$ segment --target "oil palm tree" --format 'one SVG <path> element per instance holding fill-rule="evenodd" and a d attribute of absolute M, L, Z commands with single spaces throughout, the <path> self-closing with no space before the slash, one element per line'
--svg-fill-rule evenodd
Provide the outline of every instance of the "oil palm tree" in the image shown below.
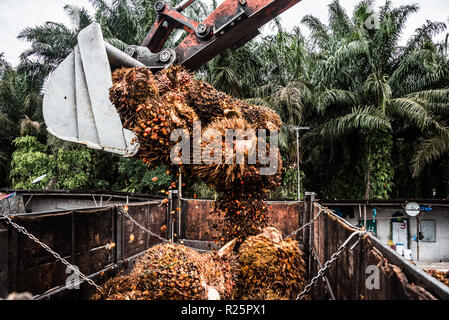
<path fill-rule="evenodd" d="M 204 80 L 210 83 L 219 90 L 227 93 L 236 98 L 244 99 L 252 96 L 255 83 L 260 83 L 261 80 L 259 71 L 262 67 L 262 63 L 258 55 L 254 53 L 257 49 L 257 43 L 253 41 L 236 50 L 227 50 L 212 60 L 199 71 L 198 75 Z"/>
<path fill-rule="evenodd" d="M 431 164 L 449 153 L 449 138 L 443 133 L 432 135 L 430 135 L 423 137 L 412 160 L 412 168 L 414 177 L 420 175 L 425 167 Z M 447 121 L 449 114 L 448 108 L 447 106 L 449 102 L 449 89 L 443 90 L 433 90 L 431 89 L 415 95 L 415 97 L 421 101 L 431 101 L 426 105 L 434 114 L 442 119 Z M 438 68 L 435 68 L 437 75 L 442 74 L 446 79 L 449 78 L 448 74 L 449 64 L 448 47 L 449 33 L 447 33 L 442 43 L 438 45 L 441 54 L 438 57 Z M 449 81 L 445 81 L 446 89 L 449 85 Z"/>
<path fill-rule="evenodd" d="M 4 56 L 4 53 L 0 53 L 0 79 L 1 79 L 3 75 L 3 71 L 8 67 L 10 67 L 10 66 L 6 60 Z"/>
<path fill-rule="evenodd" d="M 284 125 L 280 134 L 280 147 L 288 163 L 296 163 L 296 146 L 290 142 L 295 140 L 295 135 L 290 126 L 302 124 L 304 120 L 304 114 L 307 110 L 306 105 L 311 102 L 310 71 L 313 67 L 311 64 L 311 55 L 305 38 L 301 33 L 299 28 L 294 28 L 293 32 L 288 32 L 282 28 L 279 20 L 275 19 L 273 26 L 275 34 L 266 36 L 260 44 L 256 54 L 260 57 L 262 66 L 259 70 L 263 72 L 257 77 L 261 80 L 254 83 L 260 83 L 255 88 L 251 102 L 267 106 L 277 111 L 283 121 Z"/>
<path fill-rule="evenodd" d="M 365 197 L 388 197 L 393 177 L 393 172 L 390 163 L 393 133 L 404 126 L 417 128 L 424 134 L 431 132 L 444 136 L 449 136 L 449 132 L 443 120 L 435 114 L 434 108 L 439 107 L 445 109 L 449 106 L 444 98 L 448 93 L 444 86 L 448 79 L 447 66 L 442 56 L 432 44 L 431 37 L 445 29 L 445 25 L 437 22 L 428 22 L 418 30 L 403 49 L 398 45 L 407 17 L 418 10 L 416 4 L 394 8 L 389 0 L 380 8 L 378 28 L 366 28 L 367 8 L 373 6 L 373 1 L 363 1 L 357 6 L 351 20 L 337 0 L 329 5 L 330 17 L 327 27 L 314 17 L 307 17 L 302 21 L 311 28 L 314 42 L 318 49 L 316 68 L 312 77 L 314 85 L 315 110 L 322 118 L 323 122 L 309 135 L 320 143 L 341 144 L 342 140 L 355 135 L 357 143 L 349 148 L 359 148 L 361 143 L 365 159 L 362 165 L 365 179 Z M 381 167 L 384 172 L 372 172 Z M 383 149 L 379 144 L 388 145 Z M 428 88 L 438 88 L 429 92 Z"/>
<path fill-rule="evenodd" d="M 24 73 L 19 72 L 8 66 L 4 69 L 0 84 L 0 125 L 2 134 L 0 136 L 0 185 L 6 185 L 6 180 L 8 176 L 7 171 L 9 164 L 9 160 L 13 150 L 12 141 L 22 133 L 32 133 L 37 136 L 42 133 L 41 129 L 39 125 L 42 121 L 41 104 L 42 100 L 39 93 L 41 84 L 40 80 Z"/>

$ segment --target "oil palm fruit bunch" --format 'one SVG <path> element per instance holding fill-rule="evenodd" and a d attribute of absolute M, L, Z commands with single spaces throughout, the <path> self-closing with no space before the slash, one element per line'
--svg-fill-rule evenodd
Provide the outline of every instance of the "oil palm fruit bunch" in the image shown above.
<path fill-rule="evenodd" d="M 222 298 L 231 299 L 235 290 L 238 271 L 236 256 L 221 256 L 216 252 L 202 254 L 194 250 L 178 244 L 160 244 L 148 250 L 135 264 L 130 274 L 126 276 L 121 275 L 110 280 L 102 287 L 102 291 L 94 296 L 93 300 L 207 300 L 209 290 L 215 289 Z"/>
<path fill-rule="evenodd" d="M 449 286 L 449 271 L 441 271 L 433 269 L 425 269 L 424 271 L 426 272 L 439 281 L 447 286 Z"/>
<path fill-rule="evenodd" d="M 165 244 L 149 249 L 143 257 L 139 259 L 130 275 L 141 279 L 137 288 L 143 291 L 153 292 L 157 293 L 149 298 L 153 299 L 183 299 L 194 300 L 207 298 L 208 291 L 212 288 L 217 290 L 221 297 L 226 298 L 232 298 L 238 272 L 236 258 L 231 255 L 221 256 L 216 252 L 200 253 L 190 248 L 176 244 Z"/>
<path fill-rule="evenodd" d="M 279 115 L 273 110 L 264 106 L 252 105 L 248 103 L 242 101 L 238 101 L 239 107 L 242 117 L 252 125 L 256 129 L 279 130 L 282 126 L 282 121 Z"/>
<path fill-rule="evenodd" d="M 212 121 L 235 116 L 245 119 L 254 129 L 280 129 L 282 125 L 282 121 L 276 112 L 269 108 L 254 105 L 238 100 L 219 91 L 209 84 L 205 82 L 195 79 L 193 75 L 181 66 L 177 65 L 163 70 L 156 74 L 156 77 L 161 95 L 171 91 L 181 94 L 186 98 L 186 102 L 196 113 L 203 126 L 208 126 Z"/>
<path fill-rule="evenodd" d="M 224 243 L 236 238 L 236 249 L 250 236 L 259 234 L 269 223 L 268 212 L 265 202 L 261 199 L 251 199 L 240 197 L 237 199 L 234 197 L 230 197 L 226 198 L 221 198 L 214 203 L 214 210 L 217 214 L 224 215 L 225 222 L 221 229 L 222 237 L 220 240 Z"/>
<path fill-rule="evenodd" d="M 190 104 L 197 114 L 203 126 L 207 126 L 216 119 L 221 119 L 225 116 L 225 111 L 228 105 L 233 105 L 233 99 L 225 94 L 217 90 L 209 84 L 198 80 L 191 88 L 188 93 L 188 99 Z"/>
<path fill-rule="evenodd" d="M 221 105 L 223 100 L 226 99 L 231 100 L 225 94 L 218 91 L 210 85 L 201 81 L 194 79 L 193 75 L 181 66 L 178 65 L 167 68 L 159 72 L 156 76 L 160 90 L 163 95 L 169 92 L 175 92 L 184 96 L 188 105 L 194 110 L 203 126 L 209 124 L 213 119 L 223 117 L 223 109 Z"/>
<path fill-rule="evenodd" d="M 92 298 L 92 300 L 143 300 L 143 294 L 141 291 L 137 290 L 138 278 L 129 276 L 120 275 L 107 281 L 102 287 L 102 290 L 97 292 Z"/>
<path fill-rule="evenodd" d="M 153 74 L 147 68 L 140 67 L 136 68 L 124 68 L 116 70 L 112 75 L 113 85 L 110 89 L 110 99 L 115 106 L 122 120 L 125 120 L 125 126 L 132 126 L 137 124 L 138 118 L 135 113 L 145 108 L 150 102 L 148 99 L 157 99 L 158 95 L 158 88 Z"/>
<path fill-rule="evenodd" d="M 252 152 L 257 152 L 257 138 L 255 134 L 249 137 L 244 141 L 226 141 L 226 133 L 228 129 L 245 131 L 253 129 L 244 119 L 234 118 L 225 118 L 215 121 L 204 130 L 202 136 L 202 143 L 201 148 L 203 155 L 203 164 L 194 166 L 192 170 L 194 174 L 201 178 L 207 183 L 211 185 L 225 186 L 230 185 L 236 182 L 240 183 L 244 177 L 246 166 L 252 166 L 248 164 L 248 155 Z M 241 152 L 244 157 L 243 161 L 237 161 L 237 152 Z M 228 143 L 233 145 L 226 145 Z"/>
<path fill-rule="evenodd" d="M 140 149 L 137 157 L 141 159 L 146 163 L 152 165 L 171 164 L 170 159 L 170 152 L 175 143 L 170 140 L 170 135 L 174 129 L 183 128 L 192 128 L 193 122 L 198 120 L 196 114 L 186 103 L 183 95 L 172 91 L 169 91 L 162 95 L 160 94 L 159 83 L 154 75 L 147 68 L 139 67 L 138 68 L 118 69 L 112 75 L 114 83 L 110 90 L 110 99 L 116 107 L 120 116 L 124 127 L 132 131 L 137 135 L 140 145 Z"/>
<path fill-rule="evenodd" d="M 181 66 L 177 65 L 162 70 L 156 74 L 157 81 L 161 95 L 171 91 L 175 91 L 184 95 L 187 95 L 189 88 L 193 85 L 195 81 L 193 75 Z"/>
<path fill-rule="evenodd" d="M 143 67 L 118 69 L 112 74 L 113 84 L 110 90 L 110 99 L 116 107 L 121 118 L 124 127 L 136 133 L 141 147 L 137 156 L 146 162 L 157 165 L 164 164 L 170 164 L 170 152 L 175 143 L 170 141 L 169 137 L 174 129 L 187 129 L 190 134 L 193 128 L 193 123 L 199 120 L 205 129 L 211 123 L 220 130 L 219 122 L 230 118 L 245 122 L 244 127 L 249 127 L 253 129 L 278 129 L 282 124 L 278 115 L 273 111 L 267 108 L 251 105 L 233 98 L 217 90 L 209 84 L 194 79 L 193 75 L 180 66 L 173 66 L 159 72 L 155 75 L 148 69 Z M 231 169 L 225 168 L 226 172 Z"/>
<path fill-rule="evenodd" d="M 216 190 L 220 195 L 215 204 L 215 213 L 224 214 L 225 224 L 221 241 L 226 242 L 237 237 L 237 248 L 248 236 L 257 234 L 268 225 L 267 210 L 263 202 L 268 191 L 277 188 L 280 181 L 280 175 L 282 166 L 278 150 L 276 150 L 278 159 L 278 167 L 275 175 L 260 175 L 260 166 L 256 156 L 258 152 L 258 140 L 253 128 L 246 120 L 236 117 L 214 120 L 204 131 L 202 142 L 202 152 L 211 156 L 208 162 L 201 165 L 196 165 L 191 168 L 191 172 L 196 176 L 201 178 Z M 252 129 L 254 134 L 247 136 L 245 140 L 239 139 L 233 140 L 225 138 L 229 129 L 245 132 Z M 250 153 L 254 153 L 255 164 L 249 164 L 248 161 Z M 245 161 L 237 161 L 237 152 L 242 155 Z M 219 155 L 216 159 L 212 153 L 216 152 L 217 146 Z"/>
<path fill-rule="evenodd" d="M 206 298 L 206 288 L 202 285 L 203 279 L 199 268 L 196 262 L 199 258 L 200 254 L 194 250 L 180 245 L 172 244 L 166 244 L 153 247 L 140 259 L 136 263 L 134 268 L 131 273 L 131 276 L 140 278 L 137 288 L 143 292 L 148 292 L 148 300 L 200 300 Z"/>
<path fill-rule="evenodd" d="M 181 164 L 184 173 L 202 178 L 221 195 L 217 204 L 217 210 L 225 213 L 227 225 L 223 239 L 230 240 L 237 237 L 240 243 L 248 236 L 256 234 L 268 223 L 265 206 L 262 201 L 268 192 L 279 186 L 282 166 L 279 150 L 270 150 L 269 144 L 265 153 L 275 152 L 278 160 L 276 173 L 272 175 L 260 175 L 261 166 L 258 155 L 259 146 L 256 134 L 258 129 L 279 129 L 282 123 L 278 115 L 268 108 L 251 105 L 233 98 L 217 90 L 209 84 L 194 79 L 193 75 L 180 66 L 172 66 L 154 75 L 146 68 L 127 68 L 116 70 L 113 74 L 113 86 L 110 90 L 110 98 L 118 110 L 124 127 L 132 131 L 137 135 L 141 147 L 137 156 L 149 165 L 155 166 L 163 164 L 173 165 L 170 158 L 171 152 L 176 142 L 171 141 L 170 136 L 174 129 L 184 129 L 192 133 L 194 122 L 200 120 L 203 128 L 202 151 L 213 150 L 217 143 L 220 151 L 216 158 L 218 163 L 203 158 L 203 164 L 186 167 Z M 226 141 L 227 129 L 246 131 L 253 130 L 255 134 L 244 140 Z M 222 150 L 233 150 L 233 163 L 227 163 L 227 154 Z M 237 151 L 242 151 L 244 158 L 242 163 L 237 163 L 236 158 Z M 248 164 L 249 154 L 256 154 L 255 163 Z M 236 201 L 244 204 L 236 207 Z"/>
<path fill-rule="evenodd" d="M 305 270 L 301 252 L 296 241 L 290 240 L 283 240 L 279 231 L 269 227 L 264 229 L 256 236 L 249 237 L 240 247 L 236 255 L 233 249 L 237 240 L 232 241 L 217 252 L 211 252 L 203 254 L 181 245 L 173 244 L 160 244 L 148 250 L 144 256 L 137 261 L 133 269 L 129 275 L 120 275 L 106 282 L 101 291 L 93 296 L 94 300 L 187 300 L 206 299 L 212 290 L 218 292 L 221 299 L 246 299 L 273 300 L 294 298 L 303 289 Z"/>
<path fill-rule="evenodd" d="M 279 183 L 282 167 L 282 162 L 279 151 L 275 150 L 277 153 L 277 172 L 273 175 L 260 175 L 260 169 L 262 166 L 259 161 L 258 156 L 259 150 L 257 134 L 252 125 L 242 118 L 233 117 L 231 118 L 224 118 L 213 121 L 203 132 L 201 151 L 209 157 L 203 159 L 203 164 L 193 166 L 191 170 L 193 174 L 201 178 L 218 192 L 223 192 L 230 191 L 234 194 L 239 194 L 256 193 L 263 190 L 262 196 L 270 190 L 277 188 Z M 238 130 L 243 133 L 252 130 L 252 134 L 248 134 L 244 139 L 227 139 L 227 134 L 228 130 Z M 253 155 L 254 159 L 253 163 L 249 163 L 250 155 Z M 267 145 L 267 150 L 265 154 L 269 153 L 269 145 Z M 240 154 L 243 159 L 238 159 L 237 154 Z"/>
<path fill-rule="evenodd" d="M 232 251 L 223 255 L 215 251 L 210 253 L 201 254 L 197 260 L 197 264 L 207 284 L 207 290 L 213 288 L 217 290 L 221 299 L 229 300 L 235 298 L 236 286 L 239 269 L 237 258 Z"/>
<path fill-rule="evenodd" d="M 238 292 L 236 294 L 239 299 L 262 300 L 273 299 L 277 300 L 290 299 L 294 299 L 305 288 L 305 264 L 297 241 L 289 239 L 283 240 L 280 231 L 270 227 L 263 230 L 263 233 L 256 236 L 251 236 L 240 246 L 238 254 L 238 261 L 240 266 L 239 281 L 237 287 Z"/>

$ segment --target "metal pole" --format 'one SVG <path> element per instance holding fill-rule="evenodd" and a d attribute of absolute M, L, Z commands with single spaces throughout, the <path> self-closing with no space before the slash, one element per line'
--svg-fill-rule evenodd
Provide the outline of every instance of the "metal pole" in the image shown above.
<path fill-rule="evenodd" d="M 301 200 L 301 190 L 300 181 L 301 177 L 300 172 L 300 166 L 299 149 L 299 130 L 296 130 L 296 135 L 297 153 L 297 165 L 298 183 L 297 189 L 298 195 L 298 202 L 302 201 Z"/>
<path fill-rule="evenodd" d="M 364 225 L 363 225 L 365 230 L 367 230 L 367 216 L 366 205 L 364 205 Z"/>
<path fill-rule="evenodd" d="M 312 273 L 312 264 L 313 258 L 312 251 L 314 248 L 314 230 L 313 228 L 314 224 L 312 223 L 309 227 L 309 235 L 308 239 L 309 243 L 308 247 L 309 249 L 309 260 L 308 262 L 309 266 L 308 271 L 310 276 Z M 309 217 L 309 221 L 312 221 L 314 218 L 314 209 L 315 193 L 311 191 L 310 198 L 310 208 L 307 208 L 310 210 Z"/>
<path fill-rule="evenodd" d="M 298 202 L 302 201 L 301 200 L 301 188 L 300 183 L 301 185 L 300 171 L 300 167 L 299 148 L 299 131 L 302 130 L 310 130 L 310 127 L 306 127 L 290 126 L 290 130 L 292 130 L 296 131 L 297 157 L 297 176 L 298 183 L 297 188 L 298 196 L 297 194 Z"/>
<path fill-rule="evenodd" d="M 417 248 L 417 261 L 419 261 L 419 240 L 420 242 L 419 235 L 420 230 L 419 226 L 420 222 L 419 217 L 419 213 L 416 217 L 417 233 L 416 232 Z"/>
<path fill-rule="evenodd" d="M 309 215 L 311 210 L 310 211 L 311 203 L 311 194 L 308 192 L 305 193 L 303 216 L 303 220 L 302 222 L 303 226 L 307 224 L 311 219 Z M 309 240 L 309 228 L 304 228 L 303 231 L 304 254 L 305 259 L 309 259 L 310 255 Z M 307 268 L 308 274 L 308 280 L 312 279 L 309 268 Z M 309 261 L 306 261 L 308 267 L 308 265 Z"/>
<path fill-rule="evenodd" d="M 182 227 L 181 222 L 182 216 L 181 212 L 182 190 L 182 171 L 180 167 L 179 170 L 179 182 L 178 193 L 177 212 L 177 220 L 178 224 L 177 233 L 177 238 L 180 238 L 181 236 L 182 231 L 181 229 Z"/>

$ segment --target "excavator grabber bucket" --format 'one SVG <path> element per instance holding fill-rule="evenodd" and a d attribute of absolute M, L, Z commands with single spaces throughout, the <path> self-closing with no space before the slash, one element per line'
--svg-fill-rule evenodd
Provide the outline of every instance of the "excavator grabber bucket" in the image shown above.
<path fill-rule="evenodd" d="M 121 67 L 146 67 L 156 72 L 175 63 L 181 64 L 191 71 L 196 70 L 211 59 L 227 49 L 239 47 L 257 35 L 258 28 L 294 5 L 301 0 L 225 0 L 201 23 L 191 20 L 180 13 L 196 0 L 184 0 L 174 8 L 164 1 L 157 1 L 154 7 L 157 14 L 156 21 L 141 46 L 129 46 L 124 53 L 104 41 L 100 25 L 95 22 L 79 33 L 78 44 L 70 55 L 58 67 L 52 74 L 47 84 L 43 104 L 43 114 L 49 132 L 60 139 L 86 145 L 90 148 L 120 154 L 126 157 L 133 157 L 139 151 L 139 144 L 134 133 L 123 128 L 118 112 L 109 99 L 109 90 L 112 85 L 112 70 Z M 173 30 L 184 30 L 188 34 L 176 48 L 163 48 Z"/>
<path fill-rule="evenodd" d="M 112 85 L 112 72 L 115 68 L 144 66 L 143 64 L 104 41 L 100 25 L 95 22 L 79 33 L 78 44 L 73 51 L 58 67 L 51 75 L 47 83 L 43 103 L 43 114 L 49 133 L 63 140 L 83 144 L 93 149 L 102 150 L 128 157 L 135 155 L 139 148 L 138 142 L 133 132 L 123 128 L 118 112 L 109 99 L 109 90 Z"/>

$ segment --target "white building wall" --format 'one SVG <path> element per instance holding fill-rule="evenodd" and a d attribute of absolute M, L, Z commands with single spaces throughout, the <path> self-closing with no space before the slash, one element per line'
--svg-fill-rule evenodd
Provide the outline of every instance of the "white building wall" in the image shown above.
<path fill-rule="evenodd" d="M 445 211 L 434 209 L 432 212 L 424 213 L 421 219 L 424 220 L 436 220 L 436 242 L 419 242 L 419 260 L 429 262 L 444 262 L 449 261 L 449 211 Z M 413 256 L 416 260 L 417 254 L 417 243 L 413 240 L 411 243 L 411 248 L 413 251 Z M 411 221 L 411 230 L 416 234 L 416 219 L 412 218 Z"/>
<path fill-rule="evenodd" d="M 419 261 L 432 262 L 449 262 L 449 208 L 439 207 L 434 207 L 432 211 L 423 213 L 421 220 L 434 220 L 436 223 L 436 242 L 419 242 Z M 377 223 L 377 236 L 380 241 L 386 245 L 390 238 L 390 223 L 392 215 L 397 211 L 404 212 L 404 209 L 397 207 L 376 207 L 377 211 L 377 215 L 376 219 Z M 416 218 L 412 217 L 409 217 L 409 247 L 412 251 L 412 256 L 413 260 L 417 260 L 417 243 L 411 239 L 417 231 L 416 224 Z M 355 206 L 354 211 L 355 218 L 346 218 L 350 223 L 355 225 L 359 223 L 359 208 Z M 372 207 L 367 207 L 367 219 L 372 220 Z"/>

